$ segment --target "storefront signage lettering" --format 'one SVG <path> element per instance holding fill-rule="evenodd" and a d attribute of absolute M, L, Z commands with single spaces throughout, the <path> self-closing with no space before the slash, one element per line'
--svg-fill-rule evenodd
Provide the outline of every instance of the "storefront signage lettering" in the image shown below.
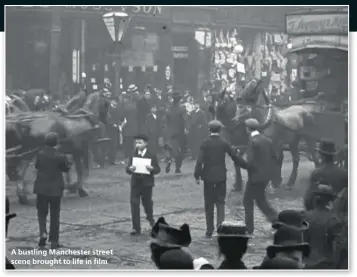
<path fill-rule="evenodd" d="M 164 6 L 64 6 L 69 9 L 73 9 L 85 11 L 100 12 L 104 12 L 121 11 L 126 12 L 130 14 L 135 14 L 156 15 L 162 15 L 164 10 Z"/>
<path fill-rule="evenodd" d="M 188 57 L 188 47 L 186 46 L 172 46 L 171 51 L 172 49 L 174 59 L 187 59 Z"/>
<path fill-rule="evenodd" d="M 286 30 L 289 35 L 317 34 L 348 34 L 348 13 L 340 13 L 338 14 L 315 14 L 293 15 L 286 15 Z"/>
<path fill-rule="evenodd" d="M 348 51 L 348 36 L 299 36 L 297 37 L 293 37 L 291 41 L 292 46 L 292 50 L 306 47 L 307 48 L 315 48 L 317 47 L 322 48 L 326 47 L 327 48 L 336 48 Z"/>

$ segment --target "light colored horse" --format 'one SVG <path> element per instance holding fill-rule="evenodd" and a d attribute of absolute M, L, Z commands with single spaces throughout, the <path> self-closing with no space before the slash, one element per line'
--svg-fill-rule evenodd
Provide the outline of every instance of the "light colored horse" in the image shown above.
<path fill-rule="evenodd" d="M 310 130 L 313 128 L 314 122 L 313 112 L 315 109 L 315 101 L 307 102 L 302 101 L 284 109 L 279 108 L 272 105 L 263 88 L 258 80 L 252 80 L 247 85 L 242 94 L 242 100 L 237 109 L 235 120 L 240 128 L 236 129 L 237 135 L 247 136 L 241 132 L 245 132 L 244 120 L 251 116 L 261 122 L 260 127 L 261 132 L 272 140 L 278 159 L 280 170 L 280 176 L 274 176 L 273 185 L 278 186 L 282 183 L 281 173 L 281 169 L 284 157 L 283 152 L 284 145 L 288 145 L 292 156 L 293 166 L 289 179 L 285 186 L 287 188 L 292 188 L 296 181 L 298 168 L 300 159 L 299 144 L 302 139 L 306 141 L 309 153 L 310 153 L 315 164 L 318 165 L 318 160 L 314 150 L 316 143 L 319 138 L 311 136 Z"/>

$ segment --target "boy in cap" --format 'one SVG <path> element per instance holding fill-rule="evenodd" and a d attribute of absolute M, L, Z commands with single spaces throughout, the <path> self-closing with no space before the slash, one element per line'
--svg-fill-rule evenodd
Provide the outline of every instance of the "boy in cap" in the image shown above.
<path fill-rule="evenodd" d="M 210 136 L 202 143 L 197 160 L 194 173 L 194 178 L 199 185 L 199 180 L 202 179 L 204 183 L 204 188 L 205 210 L 207 228 L 206 231 L 206 237 L 209 238 L 212 236 L 214 229 L 214 205 L 217 209 L 217 227 L 224 221 L 225 215 L 226 182 L 226 167 L 225 158 L 227 153 L 231 158 L 235 164 L 247 170 L 247 164 L 244 159 L 237 155 L 229 144 L 220 137 L 220 133 L 222 125 L 219 121 L 214 120 L 209 123 Z"/>
<path fill-rule="evenodd" d="M 260 125 L 257 120 L 253 118 L 250 118 L 245 121 L 247 132 L 250 138 L 247 150 L 248 174 L 248 179 L 244 195 L 243 203 L 245 211 L 245 222 L 251 235 L 254 231 L 254 201 L 267 218 L 271 221 L 275 220 L 277 216 L 277 212 L 270 206 L 266 197 L 265 192 L 267 186 L 272 177 L 272 167 L 274 154 L 272 141 L 265 136 L 259 133 Z"/>
<path fill-rule="evenodd" d="M 152 192 L 155 182 L 154 175 L 159 174 L 160 172 L 160 168 L 156 154 L 152 152 L 148 149 L 148 138 L 145 134 L 140 134 L 134 137 L 135 141 L 135 147 L 136 149 L 134 155 L 130 159 L 128 164 L 126 168 L 126 172 L 131 176 L 131 187 L 130 196 L 131 208 L 133 231 L 131 232 L 131 236 L 140 235 L 141 231 L 140 216 L 140 202 L 142 202 L 146 215 L 146 217 L 152 227 L 154 225 Z M 149 175 L 145 174 L 137 173 L 136 168 L 133 164 L 133 157 L 149 159 L 151 160 L 151 165 L 147 165 L 146 168 L 150 173 Z"/>
<path fill-rule="evenodd" d="M 219 226 L 217 230 L 218 243 L 220 254 L 224 255 L 224 260 L 218 269 L 225 269 L 232 270 L 243 269 L 247 269 L 247 268 L 242 260 L 243 256 L 247 252 L 249 238 L 252 238 L 247 233 L 246 226 L 241 222 L 231 222 L 225 221 Z"/>
<path fill-rule="evenodd" d="M 310 184 L 304 198 L 304 203 L 306 210 L 313 209 L 313 192 L 319 184 L 328 185 L 332 187 L 334 193 L 337 194 L 345 188 L 348 187 L 348 171 L 334 164 L 334 158 L 337 153 L 335 143 L 329 140 L 323 139 L 320 143 L 318 148 L 316 149 L 319 153 L 321 158 L 321 165 L 312 172 L 310 180 Z"/>
<path fill-rule="evenodd" d="M 52 249 L 60 247 L 59 242 L 60 212 L 60 208 L 61 200 L 65 186 L 62 173 L 69 171 L 70 167 L 68 162 L 66 156 L 58 152 L 56 148 L 58 141 L 58 137 L 57 133 L 51 132 L 45 135 L 45 148 L 38 153 L 35 166 L 37 170 L 36 179 L 34 185 L 34 192 L 37 196 L 36 203 L 40 234 L 39 247 L 45 247 L 47 239 L 47 231 L 46 224 L 48 212 L 50 207 L 50 226 L 49 239 Z"/>

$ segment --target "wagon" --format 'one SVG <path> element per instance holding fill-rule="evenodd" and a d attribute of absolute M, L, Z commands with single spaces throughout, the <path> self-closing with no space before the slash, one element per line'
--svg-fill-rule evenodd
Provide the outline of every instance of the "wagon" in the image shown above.
<path fill-rule="evenodd" d="M 286 31 L 290 39 L 289 49 L 288 54 L 291 62 L 295 65 L 297 72 L 298 80 L 306 91 L 314 91 L 318 93 L 324 92 L 328 101 L 321 102 L 321 105 L 317 105 L 314 114 L 315 125 L 306 131 L 308 136 L 315 138 L 316 140 L 327 139 L 334 141 L 338 150 L 337 161 L 339 165 L 347 168 L 348 154 L 348 44 L 348 9 L 336 7 L 329 10 L 303 10 L 290 14 L 286 14 Z M 301 145 L 301 150 L 304 154 L 304 145 Z M 337 22 L 340 24 L 329 24 L 329 22 Z"/>

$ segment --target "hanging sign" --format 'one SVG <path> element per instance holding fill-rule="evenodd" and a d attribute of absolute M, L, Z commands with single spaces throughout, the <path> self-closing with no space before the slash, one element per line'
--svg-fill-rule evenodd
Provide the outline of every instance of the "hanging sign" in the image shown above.
<path fill-rule="evenodd" d="M 294 14 L 286 16 L 286 31 L 288 35 L 328 34 L 341 35 L 348 35 L 348 13 L 326 13 L 324 14 Z"/>
<path fill-rule="evenodd" d="M 165 74 L 166 80 L 170 80 L 171 74 L 171 70 L 170 66 L 167 66 L 165 70 Z"/>

